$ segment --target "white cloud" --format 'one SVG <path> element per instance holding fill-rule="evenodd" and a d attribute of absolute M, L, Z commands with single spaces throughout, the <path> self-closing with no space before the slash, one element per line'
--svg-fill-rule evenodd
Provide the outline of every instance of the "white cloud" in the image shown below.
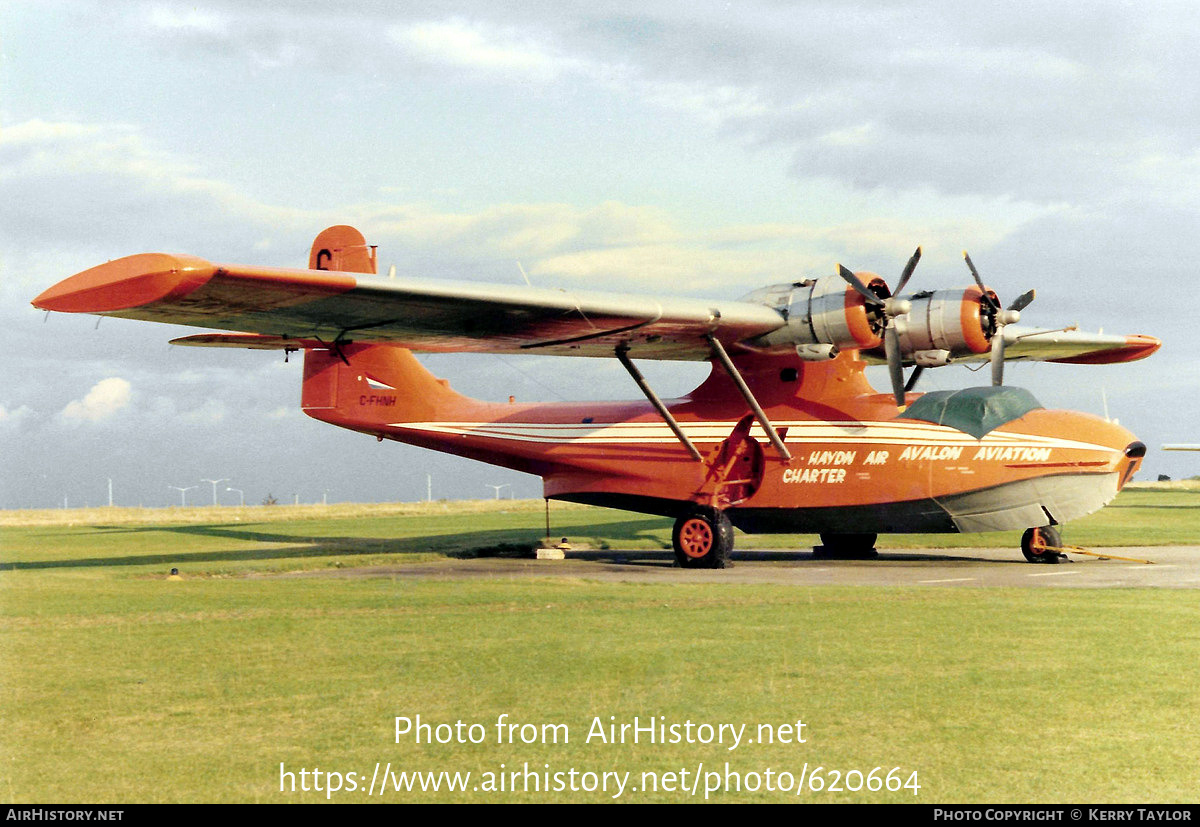
<path fill-rule="evenodd" d="M 547 84 L 566 80 L 581 81 L 598 89 L 692 117 L 709 127 L 719 127 L 732 119 L 748 119 L 765 115 L 770 111 L 757 87 L 695 76 L 680 80 L 660 78 L 646 73 L 644 68 L 621 59 L 607 59 L 594 51 L 601 43 L 572 44 L 570 49 L 550 31 L 494 25 L 484 21 L 452 18 L 390 28 L 390 38 L 405 52 L 423 62 L 444 67 L 452 67 L 511 82 Z"/>
<path fill-rule="evenodd" d="M 579 60 L 562 55 L 530 35 L 516 29 L 497 26 L 481 21 L 468 21 L 457 17 L 443 21 L 430 21 L 392 28 L 390 38 L 416 56 L 427 61 L 529 80 L 551 81 L 568 72 L 580 71 L 585 65 Z"/>
<path fill-rule="evenodd" d="M 102 380 L 96 384 L 82 400 L 72 400 L 60 413 L 61 419 L 69 424 L 75 425 L 100 422 L 108 419 L 128 406 L 132 396 L 132 390 L 129 382 L 119 377 L 110 377 Z"/>
<path fill-rule="evenodd" d="M 0 243 L 7 241 L 19 249 L 46 243 L 61 249 L 74 245 L 89 247 L 99 238 L 112 245 L 126 239 L 141 244 L 161 227 L 170 227 L 175 250 L 210 239 L 213 235 L 243 237 L 249 249 L 267 233 L 287 232 L 294 226 L 310 226 L 322 218 L 296 209 L 272 206 L 256 200 L 225 181 L 205 176 L 186 157 L 160 149 L 139 127 L 110 123 L 96 124 L 33 119 L 0 129 Z M 117 246 L 112 254 L 128 254 L 131 249 Z"/>
<path fill-rule="evenodd" d="M 979 6 L 963 10 L 941 2 L 863 4 L 755 4 L 739 9 L 714 9 L 701 4 L 610 4 L 561 10 L 523 4 L 481 5 L 439 18 L 439 4 L 348 4 L 330 15 L 324 4 L 295 1 L 263 7 L 238 3 L 159 2 L 133 5 L 122 19 L 174 52 L 192 44 L 262 65 L 307 64 L 322 71 L 371 67 L 366 79 L 390 61 L 400 83 L 412 82 L 413 65 L 431 66 L 430 89 L 443 81 L 446 70 L 515 85 L 570 83 L 571 98 L 590 90 L 672 113 L 749 141 L 784 147 L 796 154 L 793 176 L 835 178 L 862 190 L 909 189 L 931 184 L 942 192 L 999 195 L 1045 203 L 1101 197 L 1115 187 L 1146 188 L 1167 168 L 1182 174 L 1169 197 L 1180 199 L 1197 190 L 1197 172 L 1188 161 L 1200 99 L 1191 91 L 1197 60 L 1190 36 L 1200 15 L 1193 4 L 1164 4 L 1149 15 L 1128 4 L 1102 3 L 1084 10 L 1073 4 L 1009 10 Z M 1161 146 L 1145 146 L 1147 136 L 1161 138 Z"/>
<path fill-rule="evenodd" d="M 27 421 L 36 414 L 35 412 L 27 406 L 23 405 L 14 409 L 10 409 L 4 405 L 0 403 L 0 429 L 18 429 Z"/>
<path fill-rule="evenodd" d="M 214 425 L 219 424 L 225 420 L 227 415 L 227 407 L 221 399 L 211 398 L 202 403 L 199 407 L 184 413 L 180 417 L 181 421 L 190 425 Z"/>
<path fill-rule="evenodd" d="M 899 266 L 916 243 L 925 243 L 934 257 L 943 238 L 952 253 L 968 238 L 977 251 L 994 244 L 1037 211 L 1006 201 L 984 219 L 931 217 L 816 223 L 738 223 L 684 232 L 678 215 L 664 208 L 608 201 L 585 207 L 561 203 L 507 203 L 460 210 L 437 209 L 426 204 L 363 204 L 312 210 L 281 208 L 257 200 L 231 184 L 199 175 L 187 161 L 156 148 L 139 130 L 127 126 L 28 121 L 0 134 L 0 187 L 36 194 L 28 198 L 0 199 L 0 220 L 13 210 L 12 221 L 0 223 L 19 234 L 51 231 L 60 247 L 73 235 L 81 245 L 103 237 L 115 255 L 148 250 L 143 240 L 120 246 L 126 233 L 164 238 L 164 247 L 223 261 L 249 258 L 248 263 L 290 264 L 300 257 L 304 237 L 331 223 L 357 224 L 380 249 L 381 271 L 395 261 L 400 275 L 518 280 L 517 260 L 535 277 L 595 288 L 653 291 L 656 285 L 687 285 L 691 291 L 713 289 L 728 297 L 765 284 L 831 271 L 837 256 L 846 256 L 855 266 L 885 272 L 889 262 Z M 112 200 L 122 207 L 94 210 L 67 192 L 88 193 L 91 200 Z M 220 421 L 221 411 L 191 411 L 201 421 Z M 289 252 L 283 260 L 269 252 L 285 243 Z"/>
<path fill-rule="evenodd" d="M 229 31 L 229 22 L 227 18 L 210 11 L 203 11 L 198 8 L 179 9 L 168 6 L 159 5 L 152 8 L 149 13 L 148 21 L 153 28 L 169 31 L 184 31 L 210 35 L 218 35 L 223 36 Z"/>

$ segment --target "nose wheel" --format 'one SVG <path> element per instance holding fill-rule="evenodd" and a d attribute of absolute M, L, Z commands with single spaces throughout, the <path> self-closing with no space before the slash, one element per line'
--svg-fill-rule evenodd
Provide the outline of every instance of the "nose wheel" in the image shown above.
<path fill-rule="evenodd" d="M 1022 537 L 1021 548 L 1026 560 L 1032 563 L 1043 563 L 1054 564 L 1059 563 L 1063 556 L 1060 550 L 1062 546 L 1061 537 L 1057 529 L 1051 526 L 1046 526 L 1027 529 Z"/>
<path fill-rule="evenodd" d="M 679 566 L 687 568 L 725 568 L 732 565 L 729 556 L 733 546 L 733 528 L 727 516 L 719 510 L 707 507 L 697 507 L 677 518 L 672 535 L 675 556 Z"/>

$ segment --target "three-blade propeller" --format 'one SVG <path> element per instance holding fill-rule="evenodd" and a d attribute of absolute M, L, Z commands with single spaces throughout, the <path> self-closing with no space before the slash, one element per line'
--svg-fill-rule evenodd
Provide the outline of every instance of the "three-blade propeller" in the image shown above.
<path fill-rule="evenodd" d="M 891 297 L 884 298 L 874 292 L 852 271 L 839 263 L 838 274 L 857 292 L 862 295 L 866 304 L 875 310 L 875 321 L 880 326 L 891 385 L 897 408 L 905 409 L 905 396 L 915 385 L 924 368 L 917 364 L 906 383 L 903 372 L 903 352 L 895 319 L 911 311 L 911 302 L 900 298 L 922 256 L 922 248 L 918 247 L 907 263 Z M 969 255 L 964 250 L 963 257 L 973 278 L 981 293 L 980 308 L 984 330 L 990 344 L 990 360 L 993 385 L 1002 385 L 1006 341 L 1003 328 L 1018 321 L 1021 311 L 1033 301 L 1036 291 L 1030 290 L 1017 297 L 1007 309 L 1003 308 L 995 293 L 986 287 Z"/>
<path fill-rule="evenodd" d="M 994 294 L 985 287 L 968 253 L 964 250 L 963 257 L 976 283 L 982 292 L 981 303 L 981 310 L 985 315 L 990 336 L 990 358 L 992 386 L 1003 385 L 1004 357 L 1006 342 L 1003 330 L 1005 325 L 1015 323 L 1019 320 L 1021 310 L 1032 302 L 1036 294 L 1035 289 L 1027 291 L 1013 301 L 1007 309 L 1002 309 L 999 301 Z"/>
<path fill-rule="evenodd" d="M 858 292 L 863 295 L 868 304 L 879 309 L 878 315 L 892 388 L 897 407 L 901 409 L 905 407 L 905 394 L 915 382 L 915 376 L 919 375 L 920 367 L 906 387 L 903 375 L 903 356 L 897 329 L 893 321 L 896 317 L 907 314 L 911 309 L 911 303 L 898 297 L 912 276 L 922 254 L 922 248 L 918 246 L 905 266 L 893 296 L 886 299 L 881 298 L 866 287 L 854 272 L 838 264 L 839 274 Z"/>

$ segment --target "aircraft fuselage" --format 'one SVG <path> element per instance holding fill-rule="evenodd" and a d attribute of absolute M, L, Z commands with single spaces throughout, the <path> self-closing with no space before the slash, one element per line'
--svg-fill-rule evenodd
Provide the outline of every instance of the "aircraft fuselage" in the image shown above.
<path fill-rule="evenodd" d="M 1112 499 L 1137 468 L 1144 450 L 1129 431 L 1099 418 L 1075 412 L 1034 409 L 977 437 L 951 426 L 899 416 L 891 395 L 876 393 L 863 374 L 864 363 L 851 352 L 829 362 L 812 363 L 789 357 L 742 354 L 735 361 L 792 457 L 787 462 L 770 443 L 727 376 L 716 367 L 709 379 L 687 396 L 665 402 L 668 410 L 702 456 L 694 459 L 650 402 L 484 403 L 456 394 L 401 348 L 365 345 L 348 347 L 345 360 L 331 352 L 307 352 L 303 408 L 312 416 L 339 426 L 540 475 L 546 496 L 675 517 L 696 504 L 724 510 L 733 524 L 749 532 L 901 533 L 1006 530 L 1066 522 L 1096 510 Z"/>

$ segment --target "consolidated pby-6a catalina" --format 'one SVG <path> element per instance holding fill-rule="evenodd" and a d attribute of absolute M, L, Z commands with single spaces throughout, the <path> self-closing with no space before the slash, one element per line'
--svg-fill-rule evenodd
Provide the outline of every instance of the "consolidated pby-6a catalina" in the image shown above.
<path fill-rule="evenodd" d="M 1028 391 L 1002 384 L 1005 361 L 1026 360 L 1096 364 L 1144 359 L 1160 346 L 1156 338 L 1025 327 L 1017 323 L 1033 291 L 1004 306 L 966 257 L 973 283 L 957 288 L 904 293 L 921 254 L 917 248 L 892 291 L 882 277 L 837 266 L 835 274 L 765 287 L 735 302 L 376 276 L 376 252 L 354 228 L 337 225 L 316 236 L 306 270 L 218 264 L 191 256 L 151 253 L 117 259 L 67 278 L 32 302 L 44 310 L 112 316 L 230 331 L 186 336 L 174 344 L 303 351 L 302 409 L 319 420 L 374 436 L 455 454 L 541 476 L 546 497 L 671 517 L 675 556 L 683 567 L 726 567 L 737 527 L 745 532 L 819 533 L 826 554 L 868 554 L 881 533 L 969 532 L 1025 529 L 1021 549 L 1031 562 L 1060 560 L 1058 526 L 1103 507 L 1137 471 L 1146 447 L 1119 425 L 1084 413 L 1043 409 Z M 492 403 L 461 396 L 419 363 L 412 351 L 523 354 L 616 358 L 646 398 L 624 402 Z M 638 359 L 709 361 L 712 372 L 695 390 L 677 399 L 660 399 L 633 362 Z M 924 369 L 971 361 L 991 364 L 991 386 L 918 394 L 912 390 Z M 876 392 L 863 373 L 868 363 L 887 364 L 891 392 Z"/>

